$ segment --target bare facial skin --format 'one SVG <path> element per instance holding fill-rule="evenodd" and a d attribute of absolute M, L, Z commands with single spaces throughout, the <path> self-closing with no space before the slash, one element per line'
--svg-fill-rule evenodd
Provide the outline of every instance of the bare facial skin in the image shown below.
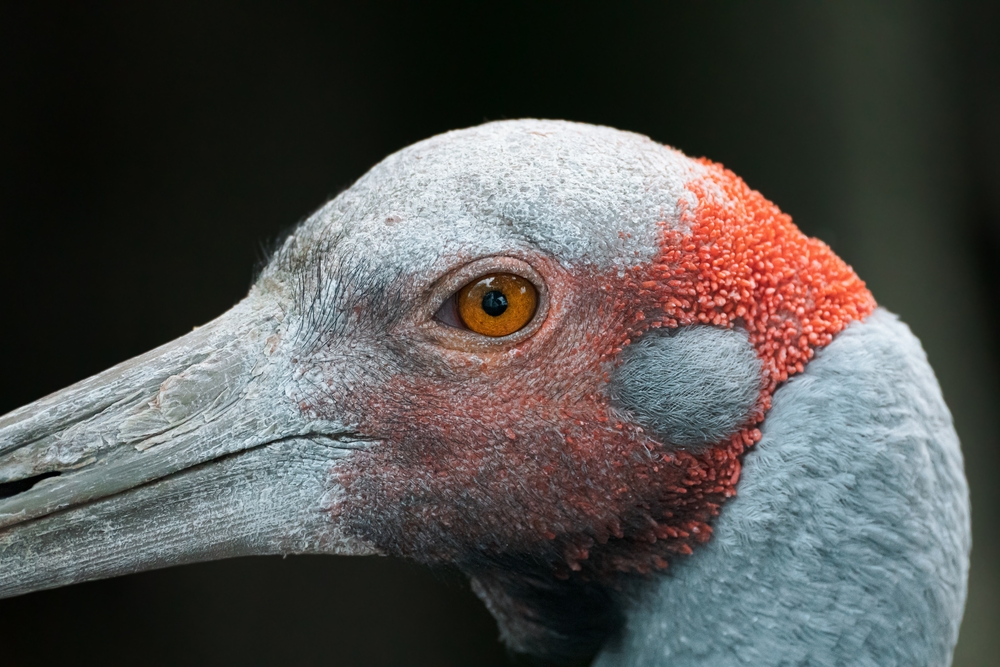
<path fill-rule="evenodd" d="M 237 555 L 289 553 L 394 554 L 433 564 L 452 563 L 469 574 L 512 648 L 567 661 L 591 655 L 623 626 L 622 593 L 694 555 L 711 541 L 718 515 L 737 492 L 745 455 L 759 440 L 773 394 L 844 329 L 872 314 L 876 304 L 860 279 L 821 242 L 803 236 L 787 216 L 729 172 L 631 133 L 561 121 L 498 122 L 434 137 L 390 156 L 303 223 L 275 254 L 244 301 L 191 334 L 0 418 L 0 596 L 175 564 Z M 477 324 L 455 304 L 463 289 L 493 275 L 497 285 L 528 285 L 530 306 L 482 288 L 469 307 L 486 309 Z M 490 328 L 502 311 L 523 318 L 515 326 Z"/>
<path fill-rule="evenodd" d="M 464 511 L 452 506 L 474 481 L 454 476 L 414 507 L 411 486 L 440 467 L 469 461 L 491 443 L 517 448 L 525 466 L 547 476 L 558 455 L 534 456 L 531 429 L 505 401 L 519 401 L 541 421 L 553 421 L 552 404 L 530 406 L 530 390 L 556 397 L 570 407 L 602 383 L 609 360 L 577 357 L 582 341 L 599 321 L 608 321 L 608 299 L 589 292 L 598 277 L 616 275 L 657 253 L 657 220 L 674 215 L 694 165 L 681 155 L 636 135 L 568 123 L 530 121 L 487 126 L 434 138 L 389 157 L 345 193 L 318 211 L 289 238 L 241 304 L 187 336 L 0 418 L 0 559 L 0 593 L 7 595 L 183 562 L 251 553 L 346 553 L 399 552 L 427 560 L 460 557 L 478 537 L 470 535 L 428 545 L 447 533 L 448 511 L 472 517 L 497 535 L 492 545 L 522 549 L 588 522 L 568 507 L 552 520 L 532 520 L 532 535 L 512 524 L 519 503 L 545 504 L 545 488 L 504 486 L 500 474 L 518 464 L 501 451 L 487 466 L 493 490 Z M 434 318 L 444 302 L 469 281 L 491 272 L 507 272 L 529 280 L 539 293 L 536 314 L 522 329 L 500 339 L 483 336 Z M 391 481 L 414 456 L 440 459 L 401 486 L 372 483 L 379 474 Z M 514 492 L 517 499 L 504 513 L 489 513 L 486 506 Z M 605 492 L 583 479 L 575 494 L 596 500 Z M 434 443 L 434 429 L 462 433 L 462 438 Z M 460 408 L 452 422 L 423 423 L 441 417 L 446 407 Z M 615 438 L 636 439 L 634 430 L 613 427 Z M 593 174 L 605 173 L 604 192 L 593 187 Z M 592 374 L 585 385 L 573 380 L 577 370 Z M 626 168 L 638 156 L 649 169 Z M 558 424 L 539 437 L 557 437 Z"/>

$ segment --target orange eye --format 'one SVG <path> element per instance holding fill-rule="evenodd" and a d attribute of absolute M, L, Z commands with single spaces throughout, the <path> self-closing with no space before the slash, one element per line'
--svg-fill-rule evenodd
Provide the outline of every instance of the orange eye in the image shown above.
<path fill-rule="evenodd" d="M 461 289 L 456 295 L 457 308 L 459 316 L 467 328 L 484 336 L 497 337 L 509 335 L 521 329 L 530 322 L 535 313 L 538 303 L 537 291 L 530 281 L 517 275 L 505 273 L 496 273 L 483 276 L 473 281 Z"/>

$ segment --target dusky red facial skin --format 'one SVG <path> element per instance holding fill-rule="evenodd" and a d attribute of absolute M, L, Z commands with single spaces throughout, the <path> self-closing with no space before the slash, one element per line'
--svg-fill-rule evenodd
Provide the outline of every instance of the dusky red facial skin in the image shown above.
<path fill-rule="evenodd" d="M 744 451 L 760 438 L 759 426 L 777 386 L 802 369 L 812 355 L 850 322 L 871 313 L 876 304 L 861 280 L 822 242 L 805 237 L 780 210 L 721 166 L 702 160 L 706 175 L 687 184 L 698 205 L 681 212 L 681 230 L 663 226 L 660 256 L 621 275 L 591 271 L 545 273 L 551 296 L 550 317 L 535 336 L 503 354 L 469 357 L 445 350 L 436 361 L 396 362 L 390 375 L 355 388 L 335 407 L 356 421 L 358 431 L 381 442 L 334 471 L 346 494 L 333 510 L 353 532 L 391 553 L 429 562 L 480 562 L 494 554 L 524 556 L 549 565 L 557 576 L 604 580 L 619 573 L 662 570 L 676 554 L 687 554 L 711 537 L 711 523 L 725 500 L 735 495 Z M 616 412 L 604 391 L 620 350 L 651 328 L 697 324 L 745 328 L 762 361 L 765 375 L 759 404 L 738 434 L 700 453 L 668 449 Z"/>

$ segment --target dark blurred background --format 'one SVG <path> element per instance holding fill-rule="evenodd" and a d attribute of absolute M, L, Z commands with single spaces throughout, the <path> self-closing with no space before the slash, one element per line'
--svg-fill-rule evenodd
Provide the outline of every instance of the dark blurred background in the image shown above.
<path fill-rule="evenodd" d="M 611 124 L 725 163 L 791 214 L 805 231 L 823 238 L 865 278 L 881 304 L 901 314 L 923 341 L 956 418 L 972 486 L 975 540 L 968 606 L 955 665 L 996 665 L 1000 659 L 1000 440 L 996 418 L 1000 394 L 1000 91 L 998 3 L 880 3 L 860 0 L 834 3 L 659 3 L 589 7 L 581 4 L 263 3 L 0 4 L 0 291 L 1 414 L 184 333 L 228 308 L 245 294 L 264 245 L 391 152 L 429 135 L 494 119 L 534 116 Z M 388 559 L 295 557 L 246 559 L 177 568 L 0 601 L 0 653 L 3 664 L 208 665 L 509 665 L 493 621 L 459 578 Z"/>

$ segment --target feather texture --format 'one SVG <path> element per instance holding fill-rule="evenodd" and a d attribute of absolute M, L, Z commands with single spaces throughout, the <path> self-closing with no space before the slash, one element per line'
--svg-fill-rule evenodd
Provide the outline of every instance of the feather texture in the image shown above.
<path fill-rule="evenodd" d="M 864 321 L 850 325 L 797 376 L 778 389 L 762 429 L 764 438 L 746 454 L 739 495 L 724 507 L 711 541 L 686 560 L 680 560 L 631 608 L 622 642 L 601 654 L 594 667 L 777 665 L 908 667 L 949 665 L 963 613 L 971 538 L 968 494 L 957 436 L 935 378 L 917 338 L 895 316 L 880 308 Z"/>

